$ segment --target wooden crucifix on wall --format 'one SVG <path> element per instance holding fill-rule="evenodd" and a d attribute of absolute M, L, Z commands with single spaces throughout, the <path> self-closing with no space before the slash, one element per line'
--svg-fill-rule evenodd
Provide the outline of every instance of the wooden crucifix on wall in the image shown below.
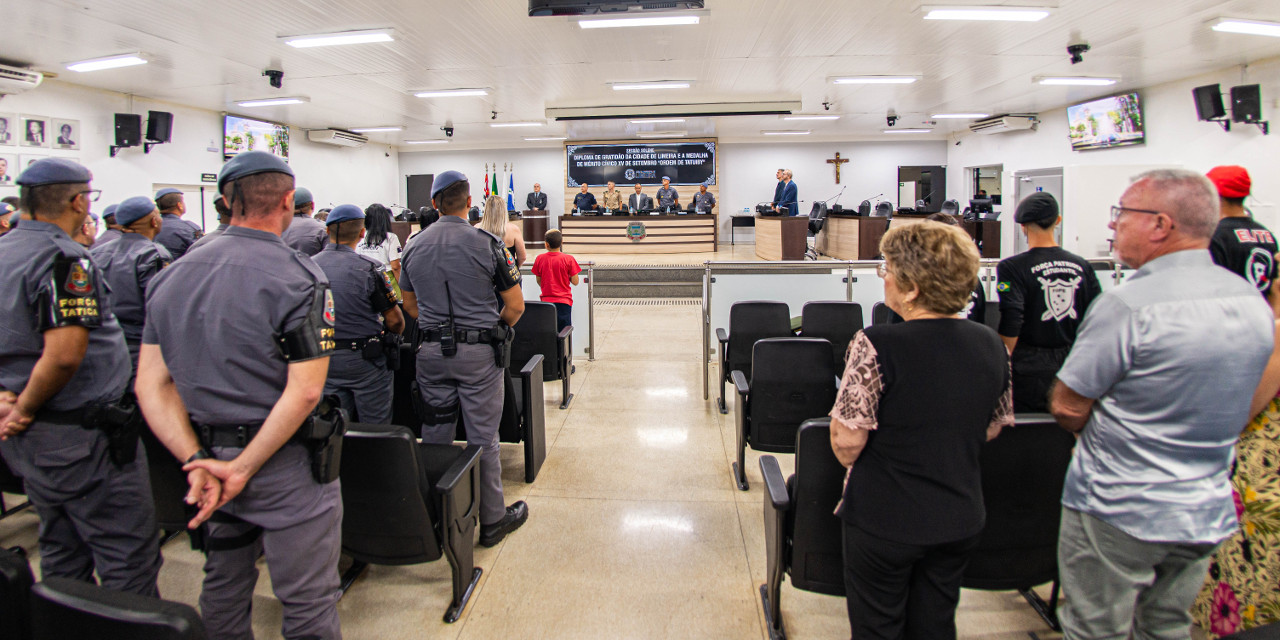
<path fill-rule="evenodd" d="M 825 161 L 830 164 L 834 164 L 835 170 L 835 180 L 836 184 L 840 184 L 840 174 L 841 164 L 850 162 L 846 157 L 842 159 L 840 153 L 836 151 L 834 159 L 829 159 Z"/>

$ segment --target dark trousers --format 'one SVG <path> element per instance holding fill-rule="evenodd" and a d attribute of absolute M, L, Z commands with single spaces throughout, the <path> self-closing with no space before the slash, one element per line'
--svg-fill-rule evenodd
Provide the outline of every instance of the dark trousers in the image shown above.
<path fill-rule="evenodd" d="M 557 314 L 557 332 L 561 331 L 568 326 L 572 326 L 572 318 L 571 316 L 572 308 L 571 304 L 555 302 Z"/>
<path fill-rule="evenodd" d="M 910 640 L 937 639 L 952 640 L 956 638 L 955 611 L 958 604 L 961 580 L 971 551 L 978 543 L 977 536 L 950 543 L 934 545 L 918 545 L 895 542 L 874 536 L 848 523 L 843 523 L 843 551 L 847 606 L 853 639 L 858 640 Z"/>
<path fill-rule="evenodd" d="M 1044 348 L 1025 345 L 1020 340 L 1011 355 L 1012 388 L 1015 413 L 1043 413 L 1048 411 L 1048 397 L 1054 381 L 1070 350 L 1070 347 L 1054 348 Z"/>

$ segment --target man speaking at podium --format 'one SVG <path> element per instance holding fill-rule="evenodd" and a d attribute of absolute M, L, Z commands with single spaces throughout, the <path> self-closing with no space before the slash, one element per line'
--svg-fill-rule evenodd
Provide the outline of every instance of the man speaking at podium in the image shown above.
<path fill-rule="evenodd" d="M 782 181 L 783 179 L 781 194 L 775 204 L 774 211 L 784 215 L 793 216 L 798 215 L 799 211 L 797 187 L 792 180 L 792 170 L 782 170 Z"/>
<path fill-rule="evenodd" d="M 531 210 L 545 210 L 547 207 L 547 195 L 541 192 L 541 188 L 539 183 L 533 184 L 533 191 L 527 195 L 526 204 L 526 209 Z"/>

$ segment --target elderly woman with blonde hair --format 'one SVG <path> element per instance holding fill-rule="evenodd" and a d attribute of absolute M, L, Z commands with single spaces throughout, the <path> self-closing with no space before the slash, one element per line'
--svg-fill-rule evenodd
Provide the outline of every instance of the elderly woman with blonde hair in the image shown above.
<path fill-rule="evenodd" d="M 510 222 L 505 201 L 501 197 L 492 195 L 485 200 L 483 215 L 478 226 L 501 240 L 516 261 L 517 266 L 523 266 L 527 256 L 523 241 L 521 229 L 518 225 Z"/>
<path fill-rule="evenodd" d="M 842 519 L 845 585 L 852 637 L 861 639 L 915 637 L 954 638 L 961 577 L 985 523 L 979 461 L 981 446 L 1013 422 L 1011 384 L 1007 351 L 991 327 L 955 317 L 969 302 L 978 280 L 979 256 L 972 240 L 958 228 L 934 221 L 889 230 L 879 245 L 885 260 L 880 268 L 886 304 L 906 320 L 902 323 L 871 326 L 857 334 L 851 343 L 839 394 L 831 413 L 831 445 L 838 460 L 849 469 L 837 515 Z"/>

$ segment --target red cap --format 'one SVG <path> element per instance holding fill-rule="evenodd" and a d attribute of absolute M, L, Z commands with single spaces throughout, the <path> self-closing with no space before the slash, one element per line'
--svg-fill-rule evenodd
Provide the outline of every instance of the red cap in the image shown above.
<path fill-rule="evenodd" d="M 1243 198 L 1250 195 L 1251 185 L 1251 179 L 1246 169 L 1240 166 L 1218 166 L 1208 171 L 1207 176 L 1217 189 L 1222 198 Z"/>

